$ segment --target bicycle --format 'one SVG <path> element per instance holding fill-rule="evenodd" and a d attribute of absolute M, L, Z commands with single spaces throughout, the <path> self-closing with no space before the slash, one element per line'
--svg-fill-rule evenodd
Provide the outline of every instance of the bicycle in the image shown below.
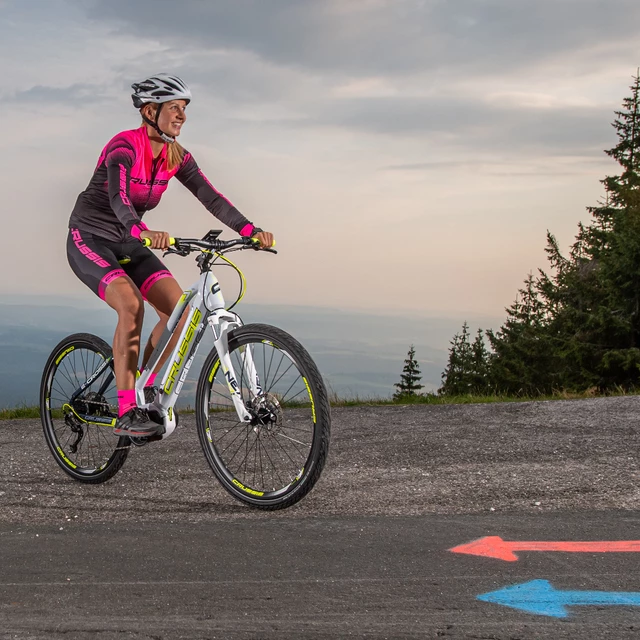
<path fill-rule="evenodd" d="M 110 480 L 122 467 L 132 446 L 139 447 L 170 436 L 178 424 L 178 415 L 174 407 L 207 327 L 213 332 L 214 344 L 198 376 L 195 404 L 196 424 L 200 443 L 210 467 L 222 486 L 235 498 L 254 507 L 273 510 L 293 506 L 311 490 L 321 475 L 329 450 L 331 416 L 327 393 L 320 373 L 304 347 L 284 330 L 265 324 L 244 324 L 239 316 L 231 311 L 244 295 L 247 283 L 241 271 L 225 254 L 234 251 L 258 248 L 255 240 L 243 238 L 226 241 L 217 239 L 221 232 L 213 229 L 201 239 L 173 238 L 168 253 L 187 256 L 195 252 L 201 277 L 181 296 L 150 359 L 135 384 L 137 404 L 165 429 L 163 434 L 145 439 L 112 434 L 117 422 L 117 397 L 111 347 L 102 339 L 89 333 L 70 334 L 53 349 L 44 369 L 40 392 L 40 413 L 46 441 L 58 465 L 74 480 L 93 484 Z M 149 403 L 145 398 L 145 385 L 178 326 L 184 313 L 188 314 L 175 347 L 166 364 L 156 396 Z M 234 303 L 226 309 L 220 284 L 212 270 L 215 263 L 232 266 L 240 276 L 240 294 Z"/>

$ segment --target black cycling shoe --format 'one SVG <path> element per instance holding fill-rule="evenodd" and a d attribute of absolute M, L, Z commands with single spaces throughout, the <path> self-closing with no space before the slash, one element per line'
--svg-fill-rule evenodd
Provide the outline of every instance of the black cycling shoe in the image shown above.
<path fill-rule="evenodd" d="M 119 418 L 116 428 L 114 429 L 114 433 L 119 436 L 142 437 L 148 437 L 158 435 L 162 433 L 162 426 L 150 420 L 149 416 L 146 410 L 135 407 Z"/>

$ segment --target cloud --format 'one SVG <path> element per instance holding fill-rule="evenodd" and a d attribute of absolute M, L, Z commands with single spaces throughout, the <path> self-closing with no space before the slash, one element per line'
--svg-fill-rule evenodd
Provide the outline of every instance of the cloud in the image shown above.
<path fill-rule="evenodd" d="M 451 151 L 473 148 L 476 153 L 517 155 L 530 152 L 569 155 L 591 154 L 613 144 L 615 139 L 610 123 L 613 115 L 606 109 L 596 106 L 541 108 L 512 108 L 476 100 L 450 97 L 446 99 L 407 97 L 395 97 L 328 101 L 319 105 L 305 117 L 278 122 L 279 126 L 310 128 L 323 127 L 339 127 L 359 132 L 426 140 Z"/>
<path fill-rule="evenodd" d="M 178 7 L 173 0 L 112 0 L 105 2 L 94 0 L 75 0 L 84 6 L 89 16 L 97 21 L 109 21 L 130 33 L 182 47 L 200 47 L 249 51 L 274 64 L 304 68 L 314 72 L 359 75 L 409 73 L 428 70 L 494 71 L 518 68 L 568 52 L 596 47 L 603 42 L 621 42 L 637 36 L 637 25 L 640 20 L 640 4 L 635 0 L 538 0 L 532 2 L 521 0 L 387 0 L 235 0 L 231 2 L 204 2 L 200 0 L 183 0 Z"/>
<path fill-rule="evenodd" d="M 601 65 L 618 64 L 637 34 L 640 6 L 636 0 L 538 0 L 534 3 L 521 0 L 382 0 L 242 0 L 231 2 L 184 0 L 178 10 L 170 0 L 109 0 L 68 0 L 84 7 L 85 14 L 102 25 L 111 24 L 122 34 L 148 40 L 164 48 L 154 59 L 153 70 L 169 70 L 182 76 L 221 113 L 243 125 L 258 122 L 281 129 L 334 127 L 359 132 L 445 142 L 454 148 L 509 153 L 531 152 L 586 155 L 611 145 L 611 105 L 599 94 L 592 103 L 576 104 L 557 98 L 575 86 L 579 96 Z M 135 62 L 142 75 L 150 72 L 148 55 Z M 608 69 L 600 75 L 611 78 Z"/>
<path fill-rule="evenodd" d="M 6 98 L 7 101 L 25 104 L 43 104 L 41 105 L 53 104 L 76 105 L 81 106 L 90 103 L 99 103 L 103 102 L 108 98 L 104 87 L 97 85 L 78 83 L 65 87 L 59 87 L 40 85 L 36 85 L 28 89 L 16 92 L 13 96 Z"/>

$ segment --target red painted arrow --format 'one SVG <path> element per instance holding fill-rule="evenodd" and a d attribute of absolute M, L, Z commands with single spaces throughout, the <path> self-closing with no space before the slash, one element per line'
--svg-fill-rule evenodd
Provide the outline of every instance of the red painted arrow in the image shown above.
<path fill-rule="evenodd" d="M 640 552 L 640 541 L 539 541 L 506 541 L 497 536 L 488 536 L 450 549 L 450 552 L 495 558 L 513 562 L 518 561 L 518 556 L 513 552 L 518 551 L 549 551 L 595 553 L 620 552 Z"/>

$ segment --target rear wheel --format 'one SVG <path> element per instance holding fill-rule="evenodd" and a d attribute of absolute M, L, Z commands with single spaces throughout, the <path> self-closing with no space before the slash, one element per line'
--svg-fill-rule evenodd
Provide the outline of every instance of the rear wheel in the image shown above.
<path fill-rule="evenodd" d="M 53 350 L 45 366 L 40 389 L 40 414 L 46 441 L 57 463 L 70 476 L 76 480 L 87 483 L 99 483 L 108 480 L 122 467 L 127 456 L 130 444 L 128 437 L 117 437 L 113 432 L 118 417 L 118 405 L 111 347 L 105 341 L 94 335 L 82 333 L 69 336 L 60 342 Z"/>
<path fill-rule="evenodd" d="M 196 401 L 196 416 L 199 438 L 208 462 L 225 489 L 239 500 L 262 509 L 282 509 L 297 503 L 311 490 L 319 478 L 328 454 L 330 434 L 330 408 L 324 384 L 315 364 L 302 345 L 284 331 L 267 325 L 253 324 L 238 328 L 229 334 L 229 350 L 236 380 L 229 380 L 215 349 L 207 357 L 198 382 Z M 254 418 L 250 422 L 240 422 L 232 399 L 232 387 Z M 257 385 L 250 380 L 246 354 L 251 354 L 257 376 Z"/>

